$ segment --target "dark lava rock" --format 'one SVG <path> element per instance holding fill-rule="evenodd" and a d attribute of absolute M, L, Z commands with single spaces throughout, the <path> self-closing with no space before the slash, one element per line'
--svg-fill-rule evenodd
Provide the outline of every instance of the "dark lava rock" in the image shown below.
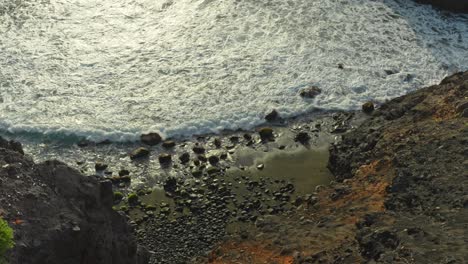
<path fill-rule="evenodd" d="M 265 116 L 265 118 L 268 122 L 272 122 L 278 119 L 279 118 L 279 114 L 276 110 L 272 110 L 270 113 Z"/>
<path fill-rule="evenodd" d="M 222 145 L 222 143 L 220 139 L 219 138 L 215 138 L 213 142 L 216 148 L 220 148 Z"/>
<path fill-rule="evenodd" d="M 20 181 L 10 180 L 6 170 L 0 170 L 0 209 L 3 218 L 10 222 L 18 218 L 27 222 L 23 224 L 11 225 L 14 230 L 16 246 L 6 254 L 7 262 L 13 264 L 39 264 L 43 263 L 56 264 L 68 263 L 72 264 L 89 263 L 103 264 L 108 263 L 148 263 L 139 260 L 137 244 L 131 227 L 127 225 L 126 218 L 113 210 L 114 196 L 111 183 L 107 181 L 100 182 L 96 177 L 86 177 L 59 161 L 47 161 L 43 163 L 37 164 L 20 152 L 17 143 L 10 148 L 0 138 L 0 165 L 17 166 L 16 176 Z"/>
<path fill-rule="evenodd" d="M 170 192 L 174 192 L 177 188 L 177 182 L 176 178 L 172 177 L 169 177 L 165 182 L 163 186 L 165 191 Z"/>
<path fill-rule="evenodd" d="M 252 138 L 253 137 L 249 134 L 247 133 L 246 132 L 243 136 L 244 139 L 248 141 L 250 141 Z"/>
<path fill-rule="evenodd" d="M 6 140 L 1 137 L 0 138 L 0 148 L 8 149 L 16 152 L 20 154 L 24 155 L 24 152 L 22 146 L 19 142 L 17 142 L 10 140 L 11 141 Z"/>
<path fill-rule="evenodd" d="M 227 153 L 223 153 L 221 154 L 220 155 L 220 159 L 225 160 L 227 159 L 228 155 Z"/>
<path fill-rule="evenodd" d="M 121 169 L 123 170 L 120 170 L 118 174 L 119 174 L 120 178 L 121 177 L 125 176 L 130 175 L 130 171 L 125 169 Z"/>
<path fill-rule="evenodd" d="M 300 96 L 304 98 L 314 98 L 320 94 L 321 94 L 322 90 L 316 86 L 309 86 L 311 87 L 304 88 L 299 91 Z"/>
<path fill-rule="evenodd" d="M 415 1 L 421 3 L 426 4 L 430 4 L 434 6 L 456 12 L 464 13 L 468 13 L 468 3 L 464 0 L 417 0 Z"/>
<path fill-rule="evenodd" d="M 344 69 L 344 65 L 341 63 L 338 64 L 338 69 Z"/>
<path fill-rule="evenodd" d="M 190 154 L 187 152 L 182 153 L 179 157 L 179 160 L 184 164 L 190 161 Z"/>
<path fill-rule="evenodd" d="M 211 165 L 215 165 L 219 163 L 219 158 L 217 156 L 213 155 L 209 157 L 208 160 Z"/>
<path fill-rule="evenodd" d="M 308 133 L 306 132 L 300 132 L 295 136 L 294 140 L 297 142 L 301 142 L 299 143 L 306 144 L 310 139 L 310 137 Z"/>
<path fill-rule="evenodd" d="M 362 105 L 362 110 L 363 112 L 368 114 L 374 111 L 375 108 L 373 103 L 371 102 L 367 102 Z"/>
<path fill-rule="evenodd" d="M 170 163 L 172 159 L 170 154 L 165 153 L 161 153 L 158 157 L 159 162 L 162 164 L 166 164 Z"/>
<path fill-rule="evenodd" d="M 192 149 L 194 153 L 199 154 L 204 154 L 205 152 L 205 148 L 197 145 L 198 146 L 194 146 L 193 149 Z"/>
<path fill-rule="evenodd" d="M 98 171 L 102 171 L 107 169 L 108 167 L 108 165 L 101 162 L 96 162 L 95 165 L 95 170 Z"/>
<path fill-rule="evenodd" d="M 202 155 L 198 155 L 197 158 L 199 161 L 203 162 L 207 162 L 208 160 L 205 155 L 201 154 Z"/>
<path fill-rule="evenodd" d="M 142 143 L 152 146 L 159 144 L 162 140 L 162 137 L 157 133 L 148 133 L 150 134 L 145 134 L 141 135 L 140 139 Z"/>
<path fill-rule="evenodd" d="M 259 132 L 258 132 L 262 140 L 270 140 L 274 138 L 273 129 L 269 127 L 264 127 L 259 129 Z"/>
<path fill-rule="evenodd" d="M 175 147 L 176 143 L 175 142 L 171 140 L 166 140 L 168 141 L 164 141 L 162 144 L 163 147 L 167 149 L 169 149 Z"/>
<path fill-rule="evenodd" d="M 136 149 L 130 153 L 130 158 L 133 160 L 141 158 L 145 158 L 149 156 L 150 152 L 149 150 L 143 147 L 141 147 Z"/>

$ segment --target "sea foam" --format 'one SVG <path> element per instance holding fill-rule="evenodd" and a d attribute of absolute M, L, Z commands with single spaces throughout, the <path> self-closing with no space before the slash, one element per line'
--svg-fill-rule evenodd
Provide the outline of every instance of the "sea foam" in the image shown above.
<path fill-rule="evenodd" d="M 178 137 L 206 133 L 216 133 L 225 129 L 252 128 L 264 122 L 264 115 L 275 108 L 283 117 L 296 116 L 316 109 L 335 110 L 357 109 L 366 100 L 381 102 L 399 96 L 423 86 L 435 84 L 448 74 L 468 68 L 468 16 L 452 14 L 408 1 L 382 0 L 378 1 L 362 0 L 246 0 L 240 1 L 184 0 L 162 1 L 86 0 L 74 1 L 53 0 L 49 1 L 0 1 L 0 130 L 16 133 L 26 132 L 47 135 L 83 137 L 94 140 L 134 141 L 142 132 L 159 131 L 167 137 Z M 310 85 L 317 85 L 324 92 L 312 100 L 306 100 L 297 95 L 299 90 Z M 337 64 L 343 64 L 345 69 L 338 69 Z"/>

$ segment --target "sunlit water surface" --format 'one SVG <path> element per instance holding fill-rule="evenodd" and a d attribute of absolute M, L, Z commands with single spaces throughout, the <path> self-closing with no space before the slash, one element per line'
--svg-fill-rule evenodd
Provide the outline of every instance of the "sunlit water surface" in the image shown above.
<path fill-rule="evenodd" d="M 452 72 L 468 69 L 468 17 L 441 12 L 409 1 L 331 0 L 132 0 L 0 0 L 0 130 L 15 133 L 22 132 L 40 136 L 46 134 L 64 137 L 72 135 L 96 140 L 109 139 L 120 141 L 136 140 L 142 132 L 157 130 L 168 136 L 187 136 L 200 133 L 216 132 L 225 129 L 251 128 L 263 122 L 265 113 L 275 108 L 285 117 L 306 113 L 316 109 L 356 109 L 366 100 L 384 101 L 425 85 L 433 84 Z M 305 100 L 298 96 L 298 90 L 309 85 L 318 85 L 324 92 L 313 100 Z M 337 69 L 341 62 L 345 69 Z"/>

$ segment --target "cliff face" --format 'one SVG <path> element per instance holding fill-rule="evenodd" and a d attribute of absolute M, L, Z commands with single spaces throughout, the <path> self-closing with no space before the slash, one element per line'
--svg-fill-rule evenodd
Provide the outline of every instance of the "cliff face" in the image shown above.
<path fill-rule="evenodd" d="M 468 13 L 468 1 L 466 0 L 416 0 L 416 2 L 417 2 L 425 4 L 430 4 L 440 8 L 445 9 L 456 12 L 467 13 Z"/>
<path fill-rule="evenodd" d="M 384 184 L 385 188 L 379 190 L 382 206 L 380 210 L 364 215 L 358 224 L 355 238 L 359 245 L 359 250 L 363 258 L 380 262 L 391 263 L 408 261 L 412 263 L 461 263 L 468 258 L 466 250 L 468 207 L 468 176 L 467 172 L 468 140 L 468 71 L 445 78 L 440 85 L 428 87 L 393 100 L 385 104 L 357 129 L 343 137 L 343 141 L 331 148 L 329 167 L 340 181 L 352 186 L 354 181 L 364 177 L 364 191 L 368 191 L 367 200 L 372 199 L 372 193 L 376 193 L 371 187 L 378 183 Z"/>
<path fill-rule="evenodd" d="M 74 170 L 59 162 L 53 161 L 37 164 L 24 155 L 20 144 L 15 142 L 9 142 L 0 138 L 0 212 L 3 218 L 8 220 L 14 229 L 16 246 L 9 254 L 10 263 L 72 263 L 145 263 L 143 251 L 139 251 L 134 237 L 124 217 L 120 215 L 111 208 L 113 199 L 112 187 L 109 182 L 101 182 L 93 177 L 85 177 Z"/>

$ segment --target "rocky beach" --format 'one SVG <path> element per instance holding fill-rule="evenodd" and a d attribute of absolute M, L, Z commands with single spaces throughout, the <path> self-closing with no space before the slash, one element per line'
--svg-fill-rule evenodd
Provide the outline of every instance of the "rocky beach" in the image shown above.
<path fill-rule="evenodd" d="M 149 183 L 131 186 L 132 170 L 113 171 L 119 164 L 95 163 L 96 175 L 82 176 L 78 170 L 57 161 L 48 161 L 38 164 L 27 157 L 19 143 L 1 139 L 1 215 L 13 226 L 16 246 L 7 254 L 11 263 L 149 263 L 328 263 L 423 263 L 429 261 L 440 263 L 462 263 L 466 260 L 467 198 L 466 152 L 468 104 L 468 71 L 445 78 L 441 83 L 392 100 L 372 110 L 369 106 L 364 107 L 367 113 L 353 112 L 319 113 L 282 121 L 279 115 L 269 125 L 252 131 L 227 132 L 223 135 L 208 135 L 181 142 L 144 137 L 140 147 L 132 146 L 142 155 L 129 152 L 130 162 L 144 163 L 157 162 L 167 177 L 155 186 Z M 91 147 L 89 142 L 80 148 Z"/>
<path fill-rule="evenodd" d="M 229 264 L 398 263 L 434 263 L 455 264 L 468 262 L 468 61 L 468 1 L 401 0 L 287 1 L 131 1 L 113 0 L 68 2 L 61 0 L 35 2 L 27 0 L 0 4 L 0 264 L 165 264 L 200 263 Z"/>

